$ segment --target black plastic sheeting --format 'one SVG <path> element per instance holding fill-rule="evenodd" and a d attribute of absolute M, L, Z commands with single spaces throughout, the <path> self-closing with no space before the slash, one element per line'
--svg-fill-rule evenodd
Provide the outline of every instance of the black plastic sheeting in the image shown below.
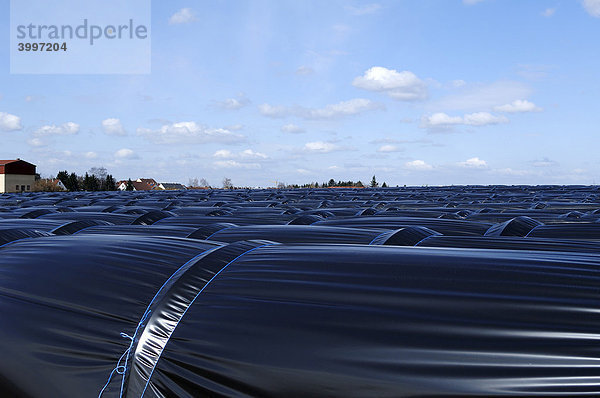
<path fill-rule="evenodd" d="M 158 192 L 34 193 L 0 195 L 0 397 L 197 397 L 201 396 L 312 397 L 412 397 L 471 396 L 475 397 L 600 396 L 598 341 L 600 278 L 600 191 L 599 187 L 515 186 L 369 189 L 211 190 Z"/>
<path fill-rule="evenodd" d="M 0 395 L 26 397 L 96 397 L 120 355 L 127 347 L 128 341 L 118 336 L 121 331 L 133 332 L 148 304 L 164 282 L 180 267 L 200 254 L 217 246 L 213 243 L 173 238 L 109 235 L 105 236 L 81 236 L 47 237 L 23 240 L 3 247 L 0 253 L 0 295 L 2 358 L 0 362 Z"/>
<path fill-rule="evenodd" d="M 31 238 L 48 236 L 52 236 L 53 234 L 48 232 L 31 229 L 0 229 L 0 246 L 4 245 L 11 242 L 23 239 Z"/>
<path fill-rule="evenodd" d="M 88 219 L 90 220 L 75 221 L 67 223 L 56 228 L 50 231 L 52 233 L 56 235 L 70 235 L 85 229 L 95 226 L 113 226 L 115 225 L 107 221 Z"/>
<path fill-rule="evenodd" d="M 534 251 L 582 252 L 589 253 L 596 253 L 600 254 L 600 247 L 597 243 L 584 241 L 576 241 L 565 239 L 556 239 L 536 238 L 520 239 L 512 237 L 478 237 L 450 236 L 435 235 L 426 238 L 418 242 L 415 246 L 426 247 L 443 247 L 466 248 L 491 249 L 523 250 Z"/>
<path fill-rule="evenodd" d="M 304 396 L 377 397 L 463 395 L 497 396 L 508 395 L 528 396 L 558 392 L 569 394 L 600 392 L 589 382 L 597 378 L 598 298 L 598 256 L 491 251 L 485 255 L 467 250 L 392 248 L 333 246 L 292 246 L 270 245 L 249 252 L 228 265 L 207 287 L 203 282 L 190 288 L 198 293 L 166 343 L 157 338 L 145 343 L 161 354 L 149 377 L 135 375 L 136 381 L 126 391 L 129 396 L 160 397 L 165 396 Z"/>
<path fill-rule="evenodd" d="M 101 225 L 99 226 L 92 226 L 76 232 L 79 235 L 100 235 L 113 234 L 124 235 L 147 236 L 164 236 L 181 237 L 183 238 L 188 237 L 195 232 L 198 228 L 184 227 L 172 227 L 156 225 L 127 225 L 109 226 Z"/>
<path fill-rule="evenodd" d="M 197 233 L 192 233 L 187 237 L 197 237 L 201 234 L 201 238 L 216 241 L 229 243 L 246 240 L 256 239 L 276 241 L 282 243 L 327 243 L 391 245 L 413 245 L 428 236 L 437 234 L 433 231 L 422 227 L 410 227 L 392 230 L 366 229 L 324 226 L 294 225 L 274 225 L 240 226 L 218 224 L 209 227 L 208 232 L 216 229 L 218 225 L 222 225 L 221 229 L 214 231 L 211 235 L 206 235 L 204 229 L 199 229 Z"/>
<path fill-rule="evenodd" d="M 520 216 L 499 224 L 497 224 L 489 228 L 484 235 L 487 236 L 525 236 L 533 229 L 544 224 L 529 217 L 524 216 Z"/>
<path fill-rule="evenodd" d="M 458 220 L 441 219 L 437 218 L 433 219 L 414 217 L 405 217 L 365 216 L 367 217 L 336 219 L 329 219 L 316 222 L 315 225 L 341 226 L 359 228 L 384 228 L 395 229 L 408 226 L 418 226 L 425 227 L 445 235 L 458 236 L 483 236 L 491 226 L 491 224 Z"/>
<path fill-rule="evenodd" d="M 572 224 L 568 224 L 560 224 L 539 226 L 531 230 L 527 235 L 527 237 L 558 238 L 591 241 L 600 241 L 600 223 L 578 223 Z"/>

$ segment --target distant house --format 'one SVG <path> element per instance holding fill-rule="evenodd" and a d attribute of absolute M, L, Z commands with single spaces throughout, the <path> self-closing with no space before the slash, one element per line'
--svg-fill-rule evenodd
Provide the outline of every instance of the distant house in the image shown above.
<path fill-rule="evenodd" d="M 116 183 L 117 190 L 121 190 L 122 191 L 126 190 L 127 186 L 127 180 L 121 180 Z"/>
<path fill-rule="evenodd" d="M 184 185 L 177 183 L 162 183 L 158 184 L 158 189 L 167 190 L 183 190 L 187 189 Z"/>
<path fill-rule="evenodd" d="M 61 190 L 66 191 L 67 189 L 60 179 L 51 179 L 50 182 L 51 183 L 57 187 Z"/>
<path fill-rule="evenodd" d="M 145 179 L 141 178 L 136 180 L 132 181 L 133 186 L 135 191 L 145 191 L 159 189 L 159 184 L 153 179 Z M 128 181 L 126 180 L 122 180 L 116 183 L 117 189 L 122 191 L 126 190 Z"/>
<path fill-rule="evenodd" d="M 144 191 L 156 189 L 158 188 L 158 183 L 153 179 L 145 179 L 141 178 L 134 181 L 133 180 L 134 189 L 137 191 Z"/>
<path fill-rule="evenodd" d="M 14 160 L 0 160 L 0 193 L 13 192 L 31 192 L 36 179 L 36 167 L 35 165 L 20 159 Z"/>

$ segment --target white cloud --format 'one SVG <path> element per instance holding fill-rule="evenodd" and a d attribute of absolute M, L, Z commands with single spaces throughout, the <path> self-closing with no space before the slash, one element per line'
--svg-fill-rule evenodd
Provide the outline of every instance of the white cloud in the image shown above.
<path fill-rule="evenodd" d="M 352 14 L 358 16 L 373 14 L 377 12 L 382 8 L 380 4 L 374 3 L 370 3 L 372 4 L 366 4 L 362 6 L 357 7 L 355 6 L 346 6 L 345 8 Z"/>
<path fill-rule="evenodd" d="M 504 169 L 500 169 L 494 170 L 494 172 L 499 174 L 511 176 L 523 176 L 532 175 L 533 173 L 527 170 L 523 170 L 508 168 L 502 168 Z"/>
<path fill-rule="evenodd" d="M 305 66 L 302 66 L 298 67 L 295 73 L 298 75 L 304 76 L 309 75 L 314 73 L 314 71 L 311 67 Z"/>
<path fill-rule="evenodd" d="M 583 0 L 583 6 L 585 9 L 591 16 L 596 17 L 600 17 L 600 0 Z"/>
<path fill-rule="evenodd" d="M 481 126 L 507 123 L 510 121 L 504 116 L 496 116 L 491 114 L 487 112 L 475 112 L 477 113 L 468 114 L 464 116 L 464 124 L 472 126 Z"/>
<path fill-rule="evenodd" d="M 264 116 L 275 118 L 281 118 L 289 116 L 291 114 L 291 110 L 287 107 L 283 106 L 273 106 L 265 103 L 258 106 L 260 113 Z"/>
<path fill-rule="evenodd" d="M 294 134 L 300 134 L 305 132 L 305 130 L 301 127 L 297 125 L 293 124 L 287 124 L 283 126 L 282 125 L 281 130 L 282 132 Z"/>
<path fill-rule="evenodd" d="M 225 160 L 221 161 L 216 161 L 212 164 L 217 168 L 238 169 L 260 169 L 261 165 L 257 163 L 244 163 L 233 160 Z"/>
<path fill-rule="evenodd" d="M 22 130 L 21 119 L 20 117 L 4 112 L 0 112 L 0 130 L 5 131 L 15 131 Z"/>
<path fill-rule="evenodd" d="M 467 160 L 463 162 L 459 162 L 458 164 L 463 167 L 470 168 L 487 168 L 487 165 L 488 166 L 486 161 L 478 158 L 479 157 L 475 157 Z"/>
<path fill-rule="evenodd" d="M 303 175 L 311 174 L 311 171 L 310 171 L 306 169 L 298 168 L 300 169 L 296 169 L 296 172 Z"/>
<path fill-rule="evenodd" d="M 227 159 L 238 158 L 247 160 L 248 159 L 257 159 L 259 160 L 264 159 L 268 159 L 268 155 L 258 152 L 256 152 L 251 149 L 247 149 L 238 153 L 234 153 L 228 150 L 222 149 L 216 151 L 213 155 L 213 157 Z"/>
<path fill-rule="evenodd" d="M 320 141 L 316 141 L 314 142 L 309 142 L 304 145 L 304 150 L 308 152 L 319 153 L 327 153 L 335 151 L 341 149 L 333 143 Z"/>
<path fill-rule="evenodd" d="M 224 109 L 235 110 L 239 109 L 243 107 L 247 104 L 240 100 L 234 98 L 230 98 L 218 103 L 219 106 Z"/>
<path fill-rule="evenodd" d="M 39 96 L 27 95 L 29 96 L 25 96 L 24 100 L 29 103 L 33 102 L 42 101 L 46 98 L 43 96 Z M 0 98 L 1 100 L 1 95 Z"/>
<path fill-rule="evenodd" d="M 445 113 L 437 113 L 427 116 L 423 116 L 422 118 L 420 127 L 434 129 L 446 129 L 456 125 L 481 126 L 507 123 L 510 121 L 504 116 L 498 116 L 485 112 L 475 112 L 477 113 L 467 114 L 463 116 L 450 116 Z"/>
<path fill-rule="evenodd" d="M 530 87 L 524 83 L 512 81 L 500 81 L 489 84 L 467 84 L 453 92 L 453 94 L 432 102 L 428 107 L 433 110 L 462 110 L 466 111 L 471 110 L 486 110 L 498 106 L 512 102 L 517 98 L 527 98 L 531 95 L 532 91 Z"/>
<path fill-rule="evenodd" d="M 369 100 L 359 98 L 340 102 L 340 103 L 328 105 L 323 108 L 317 109 L 307 109 L 306 115 L 303 117 L 310 119 L 322 119 L 335 118 L 343 116 L 355 115 L 369 110 L 380 109 L 381 106 Z"/>
<path fill-rule="evenodd" d="M 427 85 L 413 73 L 409 71 L 398 72 L 395 70 L 382 67 L 371 67 L 361 76 L 356 77 L 353 81 L 353 86 L 370 91 L 383 92 L 387 94 L 392 98 L 397 100 L 408 101 L 421 100 L 427 98 Z"/>
<path fill-rule="evenodd" d="M 387 144 L 385 145 L 383 145 L 377 149 L 377 152 L 383 153 L 387 153 L 403 151 L 401 150 L 403 149 L 395 145 Z"/>
<path fill-rule="evenodd" d="M 102 126 L 105 133 L 109 135 L 123 136 L 127 134 L 123 127 L 120 120 L 115 118 L 110 118 L 102 121 Z"/>
<path fill-rule="evenodd" d="M 238 131 L 243 129 L 244 127 L 244 125 L 242 124 L 233 124 L 235 125 L 226 126 L 226 129 L 232 131 Z"/>
<path fill-rule="evenodd" d="M 538 107 L 533 103 L 526 100 L 516 100 L 511 103 L 499 106 L 494 107 L 494 110 L 498 112 L 514 113 L 533 112 L 540 112 L 544 109 Z"/>
<path fill-rule="evenodd" d="M 232 110 L 237 110 L 242 108 L 248 105 L 251 101 L 246 98 L 244 94 L 240 94 L 237 98 L 230 98 L 223 101 L 217 102 L 217 106 L 223 109 Z"/>
<path fill-rule="evenodd" d="M 558 162 L 555 161 L 547 158 L 547 157 L 542 158 L 544 159 L 538 160 L 533 160 L 535 161 L 531 162 L 532 166 L 537 167 L 550 167 L 558 165 Z"/>
<path fill-rule="evenodd" d="M 403 143 L 404 141 L 393 138 L 385 137 L 387 138 L 381 138 L 373 140 L 368 143 L 372 144 L 394 144 Z"/>
<path fill-rule="evenodd" d="M 192 143 L 234 143 L 244 140 L 244 136 L 222 128 L 211 128 L 192 122 L 179 122 L 171 124 L 164 125 L 159 129 L 155 130 L 144 128 L 137 128 L 137 134 L 146 138 L 153 142 L 161 144 Z"/>
<path fill-rule="evenodd" d="M 38 138 L 32 138 L 27 141 L 30 146 L 37 147 L 41 147 L 47 145 L 45 142 Z"/>
<path fill-rule="evenodd" d="M 98 155 L 96 152 L 90 151 L 91 152 L 87 152 L 83 155 L 88 159 L 95 159 L 99 156 Z"/>
<path fill-rule="evenodd" d="M 463 118 L 459 116 L 450 116 L 444 113 L 436 113 L 429 116 L 423 116 L 422 120 L 421 127 L 429 127 L 446 126 L 462 124 L 463 122 Z"/>
<path fill-rule="evenodd" d="M 553 16 L 556 11 L 556 8 L 547 8 L 540 14 L 545 17 L 549 17 Z"/>
<path fill-rule="evenodd" d="M 217 150 L 213 155 L 213 157 L 222 158 L 229 158 L 233 157 L 233 153 L 232 152 L 228 150 L 223 149 L 221 150 Z"/>
<path fill-rule="evenodd" d="M 196 21 L 196 18 L 191 8 L 182 8 L 174 14 L 169 18 L 169 24 L 183 24 L 190 23 Z"/>
<path fill-rule="evenodd" d="M 428 165 L 425 161 L 421 160 L 413 160 L 415 161 L 406 162 L 405 164 L 405 168 L 412 170 L 421 171 L 432 170 L 434 166 Z"/>
<path fill-rule="evenodd" d="M 368 111 L 385 108 L 381 104 L 375 103 L 367 99 L 357 98 L 335 104 L 331 104 L 321 108 L 309 108 L 298 106 L 289 107 L 283 106 L 274 106 L 267 104 L 263 104 L 259 106 L 259 110 L 262 115 L 273 118 L 283 118 L 289 116 L 294 116 L 305 119 L 334 119 L 342 117 L 356 115 Z"/>
<path fill-rule="evenodd" d="M 256 152 L 251 149 L 246 149 L 240 153 L 240 157 L 248 159 L 267 159 L 268 157 L 267 155 L 259 152 Z"/>
<path fill-rule="evenodd" d="M 59 126 L 53 125 L 46 125 L 41 127 L 33 133 L 36 137 L 47 136 L 73 135 L 78 133 L 81 127 L 77 124 L 72 122 L 68 122 Z"/>
<path fill-rule="evenodd" d="M 114 153 L 115 158 L 120 159 L 132 159 L 137 157 L 133 150 L 126 148 L 122 148 Z"/>

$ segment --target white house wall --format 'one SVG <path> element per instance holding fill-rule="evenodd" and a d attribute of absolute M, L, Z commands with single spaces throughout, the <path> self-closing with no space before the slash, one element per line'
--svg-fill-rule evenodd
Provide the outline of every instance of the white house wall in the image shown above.
<path fill-rule="evenodd" d="M 33 175 L 4 174 L 0 174 L 0 189 L 3 189 L 0 192 L 21 192 L 21 186 L 24 185 L 25 187 L 25 192 L 32 192 L 35 181 L 35 176 Z M 18 191 L 16 188 L 17 184 L 19 187 Z M 29 185 L 29 191 L 27 188 Z"/>

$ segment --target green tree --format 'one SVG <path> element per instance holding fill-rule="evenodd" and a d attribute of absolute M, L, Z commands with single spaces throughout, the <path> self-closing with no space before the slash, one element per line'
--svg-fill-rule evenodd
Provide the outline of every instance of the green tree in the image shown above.
<path fill-rule="evenodd" d="M 66 171 L 61 171 L 58 173 L 56 178 L 62 182 L 66 189 L 71 190 L 69 187 L 70 184 L 69 179 L 69 175 L 68 171 L 64 170 Z"/>
<path fill-rule="evenodd" d="M 86 172 L 86 173 L 83 179 L 83 189 L 86 191 L 98 191 L 100 188 L 100 183 L 98 179 L 95 175 L 91 175 Z"/>
<path fill-rule="evenodd" d="M 66 183 L 65 186 L 69 191 L 77 191 L 80 189 L 79 178 L 73 171 L 69 176 L 68 179 L 68 186 Z"/>
<path fill-rule="evenodd" d="M 331 187 L 335 186 L 336 184 L 336 183 L 334 179 L 330 179 L 328 183 L 328 186 Z"/>
<path fill-rule="evenodd" d="M 369 186 L 374 188 L 379 186 L 378 181 L 377 183 L 376 177 L 374 174 L 373 176 L 370 184 L 371 185 Z"/>
<path fill-rule="evenodd" d="M 134 190 L 134 186 L 131 180 L 132 179 L 128 179 L 126 187 L 126 189 L 124 190 L 128 191 L 132 191 Z"/>
<path fill-rule="evenodd" d="M 85 191 L 89 191 L 90 185 L 90 177 L 88 173 L 86 172 L 85 176 L 83 178 L 82 185 L 82 189 Z"/>
<path fill-rule="evenodd" d="M 104 180 L 102 186 L 102 190 L 109 191 L 113 191 L 117 189 L 116 186 L 116 182 L 114 178 L 111 174 L 108 174 Z"/>
<path fill-rule="evenodd" d="M 99 179 L 94 175 L 90 175 L 90 185 L 91 191 L 96 191 L 100 190 L 101 187 Z"/>

